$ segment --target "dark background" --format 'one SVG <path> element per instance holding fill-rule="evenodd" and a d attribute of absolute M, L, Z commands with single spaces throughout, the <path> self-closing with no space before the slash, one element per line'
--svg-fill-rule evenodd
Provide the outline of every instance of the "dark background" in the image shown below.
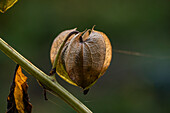
<path fill-rule="evenodd" d="M 170 56 L 170 0 L 103 0 L 27 0 L 19 0 L 19 2 L 17 3 L 4 14 L 0 14 L 0 37 L 2 38 L 14 48 L 44 72 L 49 73 L 51 66 L 49 56 L 50 47 L 53 40 L 61 31 L 77 27 L 80 32 L 87 28 L 92 28 L 93 25 L 96 25 L 95 29 L 101 31 L 105 32 L 110 39 L 113 47 L 116 49 L 131 51 L 135 51 L 158 57 L 165 56 Z M 100 78 L 96 84 L 91 88 L 88 94 L 84 96 L 81 89 L 67 83 L 57 76 L 58 81 L 69 91 L 89 107 L 94 113 L 170 113 L 170 57 L 166 58 L 152 58 L 114 53 L 111 64 L 104 76 Z M 48 93 L 48 97 L 51 101 L 45 101 L 43 95 L 42 89 L 34 78 L 25 72 L 28 78 L 30 100 L 33 105 L 33 113 L 74 113 L 74 110 L 59 98 Z M 3 53 L 0 51 L 0 112 L 4 113 L 6 110 L 6 100 L 9 93 L 9 89 L 11 84 L 16 64 Z"/>

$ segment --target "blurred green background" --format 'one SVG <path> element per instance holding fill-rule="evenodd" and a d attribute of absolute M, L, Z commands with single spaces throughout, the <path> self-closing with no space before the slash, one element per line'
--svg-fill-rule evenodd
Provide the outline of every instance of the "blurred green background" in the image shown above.
<path fill-rule="evenodd" d="M 80 32 L 87 28 L 90 28 L 94 25 L 96 25 L 95 29 L 106 33 L 110 39 L 113 46 L 116 49 L 131 51 L 135 51 L 156 56 L 170 56 L 170 0 L 103 0 L 40 0 L 21 0 L 5 13 L 0 15 L 0 35 L 3 39 L 44 72 L 49 73 L 51 66 L 49 56 L 50 47 L 53 40 L 61 31 L 77 27 Z M 114 53 L 111 65 L 103 77 L 100 78 L 96 84 L 92 87 L 87 95 L 83 95 L 82 90 L 67 83 L 57 76 L 57 79 L 63 86 L 84 103 L 95 113 L 170 113 L 170 58 L 165 59 L 141 57 L 116 53 Z M 48 93 L 47 97 L 51 100 L 45 102 L 42 89 L 34 78 L 25 72 L 28 78 L 30 100 L 33 106 L 33 113 L 76 113 L 73 109 L 65 103 L 59 98 Z M 0 51 L 0 112 L 3 113 L 6 111 L 6 99 L 9 93 L 9 89 L 11 84 L 16 64 L 3 53 Z"/>

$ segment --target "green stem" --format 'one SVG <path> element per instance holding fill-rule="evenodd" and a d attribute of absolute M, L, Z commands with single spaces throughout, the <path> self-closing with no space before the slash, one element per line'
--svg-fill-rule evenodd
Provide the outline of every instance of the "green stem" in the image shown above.
<path fill-rule="evenodd" d="M 46 74 L 35 66 L 29 61 L 25 58 L 9 45 L 3 40 L 0 37 L 0 50 L 6 54 L 7 56 L 18 64 L 26 71 L 31 75 L 35 77 L 38 80 L 44 85 L 47 87 L 53 92 L 57 95 L 67 103 L 74 109 L 78 112 L 81 113 L 92 113 L 92 111 L 91 111 L 82 103 L 70 93 L 65 89 L 57 82 L 54 83 L 47 74 Z"/>

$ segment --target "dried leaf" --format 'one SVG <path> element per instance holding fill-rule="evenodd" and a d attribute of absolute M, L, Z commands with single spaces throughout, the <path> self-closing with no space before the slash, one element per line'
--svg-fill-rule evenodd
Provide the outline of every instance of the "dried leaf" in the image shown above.
<path fill-rule="evenodd" d="M 10 89 L 10 93 L 7 99 L 8 103 L 7 109 L 7 113 L 31 113 L 32 107 L 31 103 L 29 103 L 28 93 L 27 92 L 28 86 L 26 82 L 27 78 L 22 72 L 21 66 L 17 65 L 14 76 L 13 82 Z"/>
<path fill-rule="evenodd" d="M 14 5 L 18 0 L 0 0 L 0 12 L 4 13 L 6 11 Z"/>

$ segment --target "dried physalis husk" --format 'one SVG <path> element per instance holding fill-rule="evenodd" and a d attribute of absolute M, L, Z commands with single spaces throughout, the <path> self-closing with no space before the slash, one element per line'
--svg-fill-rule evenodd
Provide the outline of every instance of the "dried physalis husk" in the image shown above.
<path fill-rule="evenodd" d="M 85 90 L 89 89 L 97 80 L 98 78 L 102 76 L 107 69 L 110 64 L 112 56 L 112 47 L 110 41 L 106 35 L 102 32 L 97 31 L 93 29 L 91 30 L 87 30 L 85 33 L 83 32 L 71 33 L 75 31 L 77 30 L 75 29 L 70 29 L 72 30 L 67 30 L 59 34 L 54 41 L 52 45 L 50 55 L 52 64 L 54 63 L 56 56 L 58 53 L 59 49 L 61 46 L 66 37 L 69 35 L 70 37 L 69 38 L 62 49 L 61 53 L 59 55 L 59 59 L 57 60 L 56 71 L 59 76 L 71 84 L 78 86 L 84 89 Z M 69 34 L 73 33 L 70 35 Z"/>

